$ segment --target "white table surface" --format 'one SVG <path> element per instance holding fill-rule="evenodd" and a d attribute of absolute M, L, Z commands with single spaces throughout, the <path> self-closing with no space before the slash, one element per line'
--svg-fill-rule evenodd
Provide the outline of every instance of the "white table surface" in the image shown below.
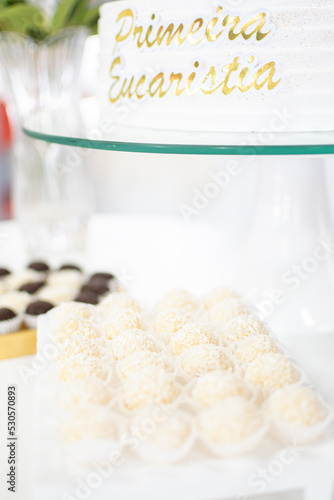
<path fill-rule="evenodd" d="M 220 259 L 221 252 L 224 247 L 224 238 L 215 226 L 208 225 L 197 227 L 193 225 L 189 227 L 170 219 L 108 216 L 95 216 L 90 224 L 87 256 L 84 262 L 88 269 L 95 270 L 113 269 L 125 277 L 130 290 L 148 302 L 171 287 L 180 286 L 188 287 L 193 293 L 201 293 L 220 283 L 228 283 L 234 259 Z M 60 499 L 62 491 L 42 489 L 33 492 L 32 460 L 33 440 L 35 374 L 39 367 L 34 355 L 29 357 L 0 361 L 0 498 L 23 500 Z M 281 339 L 326 400 L 334 406 L 334 334 L 319 334 L 315 331 L 308 335 L 288 335 Z M 289 471 L 284 472 L 277 482 L 280 488 L 287 488 L 292 485 L 307 486 L 308 492 L 307 500 L 330 500 L 332 487 L 334 483 L 334 448 L 325 459 L 315 460 L 311 476 L 305 472 L 309 466 L 300 459 L 294 469 L 294 481 L 290 484 Z M 6 390 L 8 384 L 18 384 L 18 490 L 16 495 L 6 492 L 3 473 L 7 471 L 5 441 L 6 419 Z M 15 268 L 24 265 L 26 261 L 16 224 L 3 222 L 0 226 L 0 263 Z M 223 497 L 223 492 L 209 484 L 206 489 L 198 485 L 198 494 L 202 500 L 215 500 Z M 190 500 L 187 494 L 175 495 L 172 489 L 159 497 Z M 146 500 L 145 490 L 137 486 L 136 498 Z M 132 494 L 128 496 L 122 490 L 116 500 L 132 500 Z"/>

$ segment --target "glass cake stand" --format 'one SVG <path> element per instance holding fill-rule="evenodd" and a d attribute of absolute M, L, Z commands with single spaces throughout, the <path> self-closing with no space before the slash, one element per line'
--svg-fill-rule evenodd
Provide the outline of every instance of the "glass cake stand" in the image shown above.
<path fill-rule="evenodd" d="M 23 125 L 24 132 L 30 137 L 48 142 L 74 147 L 128 152 L 200 155 L 228 155 L 259 156 L 259 177 L 254 215 L 244 242 L 241 257 L 234 282 L 257 306 L 263 316 L 278 333 L 297 332 L 334 331 L 334 240 L 326 188 L 326 158 L 334 152 L 334 131 L 307 133 L 203 133 L 147 130 L 116 126 L 110 121 L 100 121 L 97 102 L 91 98 L 82 100 L 76 109 L 40 111 L 29 117 Z"/>

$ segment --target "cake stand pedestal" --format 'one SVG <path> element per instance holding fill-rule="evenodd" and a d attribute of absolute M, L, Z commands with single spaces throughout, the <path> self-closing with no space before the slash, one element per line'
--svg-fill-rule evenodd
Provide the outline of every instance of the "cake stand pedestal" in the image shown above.
<path fill-rule="evenodd" d="M 334 153 L 334 131 L 310 133 L 203 133 L 147 130 L 115 126 L 100 119 L 98 112 L 99 107 L 94 99 L 84 99 L 75 110 L 48 110 L 35 113 L 26 120 L 23 129 L 29 136 L 48 142 L 83 148 L 130 152 L 176 154 L 258 156 L 260 174 L 254 215 L 244 242 L 240 261 L 235 278 L 235 284 L 250 298 L 256 302 L 262 314 L 279 333 L 294 332 L 306 332 L 315 327 L 321 331 L 334 330 L 334 261 L 333 234 L 330 221 L 325 182 L 325 156 Z"/>

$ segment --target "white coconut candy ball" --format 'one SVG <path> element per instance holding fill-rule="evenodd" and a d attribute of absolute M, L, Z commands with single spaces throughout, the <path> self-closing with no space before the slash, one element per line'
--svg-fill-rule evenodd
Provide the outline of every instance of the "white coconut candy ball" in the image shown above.
<path fill-rule="evenodd" d="M 129 410 L 133 410 L 143 408 L 153 403 L 163 404 L 166 405 L 171 404 L 177 399 L 180 394 L 180 388 L 175 381 L 173 376 L 162 369 L 157 367 L 150 367 L 139 372 L 132 377 L 129 377 L 124 383 L 122 391 L 122 399 L 125 407 Z"/>
<path fill-rule="evenodd" d="M 191 397 L 195 402 L 204 407 L 209 407 L 213 406 L 220 401 L 232 396 L 240 396 L 249 399 L 253 398 L 254 394 L 247 383 L 241 378 L 231 373 L 217 372 L 211 372 L 204 375 L 197 379 L 191 393 Z"/>
<path fill-rule="evenodd" d="M 158 310 L 160 311 L 168 309 L 177 309 L 191 313 L 195 312 L 198 308 L 198 302 L 188 291 L 181 289 L 174 289 L 167 293 L 158 303 Z"/>
<path fill-rule="evenodd" d="M 140 351 L 159 352 L 160 348 L 151 337 L 147 335 L 143 332 L 139 330 L 133 329 L 134 330 L 129 330 L 116 337 L 113 341 L 111 347 L 113 356 L 116 361 L 122 360 L 135 353 Z"/>
<path fill-rule="evenodd" d="M 111 440 L 115 441 L 119 439 L 119 423 L 115 415 L 106 408 L 93 405 L 87 405 L 85 409 L 66 421 L 62 428 L 62 436 L 64 440 L 69 443 L 81 440 Z"/>
<path fill-rule="evenodd" d="M 75 316 L 91 321 L 95 320 L 97 317 L 97 309 L 94 305 L 75 302 L 73 301 L 63 303 L 59 306 L 52 310 L 50 314 L 57 322 L 62 322 L 66 321 L 69 317 L 73 317 Z"/>
<path fill-rule="evenodd" d="M 259 431 L 263 426 L 264 422 L 263 415 L 255 405 L 248 400 L 241 397 L 232 397 L 224 400 L 213 407 L 200 413 L 198 417 L 198 424 L 200 432 L 208 439 L 215 443 L 223 445 L 234 445 L 243 441 Z"/>
<path fill-rule="evenodd" d="M 266 325 L 253 316 L 249 315 L 241 315 L 243 316 L 238 316 L 229 321 L 222 330 L 221 334 L 226 341 L 231 342 L 238 342 L 246 338 L 251 337 L 257 335 L 266 335 L 266 336 L 270 334 L 269 330 Z"/>
<path fill-rule="evenodd" d="M 89 320 L 78 316 L 74 316 L 69 318 L 58 326 L 55 332 L 54 339 L 57 344 L 61 344 L 66 341 L 78 336 L 90 339 L 95 339 L 99 338 L 99 334 L 93 327 Z"/>
<path fill-rule="evenodd" d="M 108 384 L 105 383 L 99 379 L 95 378 L 83 378 L 61 384 L 59 399 L 60 405 L 67 410 L 74 410 L 80 407 L 86 408 L 86 406 L 91 404 L 105 406 L 111 402 L 113 395 L 113 393 Z"/>
<path fill-rule="evenodd" d="M 180 366 L 183 373 L 190 377 L 204 374 L 209 372 L 218 370 L 225 371 L 233 371 L 234 367 L 233 361 L 231 359 L 224 349 L 215 345 L 208 344 L 206 345 L 199 345 L 186 350 L 180 360 Z"/>
<path fill-rule="evenodd" d="M 144 324 L 140 314 L 136 312 L 129 309 L 124 309 L 116 312 L 109 316 L 107 321 L 105 325 L 105 329 L 106 337 L 110 340 L 114 339 L 121 333 L 128 330 L 135 329 L 140 330 L 144 330 Z"/>
<path fill-rule="evenodd" d="M 303 426 L 311 426 L 316 425 L 325 419 L 328 415 L 328 411 L 316 393 L 311 388 L 300 386 L 290 386 L 280 389 L 271 395 L 266 404 L 267 411 L 276 417 L 281 419 L 286 422 Z"/>
<path fill-rule="evenodd" d="M 86 357 L 85 359 L 73 357 L 67 360 L 63 363 L 59 363 L 58 368 L 58 380 L 61 382 L 65 382 L 84 378 L 95 377 L 104 381 L 107 381 L 110 377 L 111 373 L 110 368 L 107 364 L 94 357 Z"/>
<path fill-rule="evenodd" d="M 263 335 L 255 335 L 245 339 L 238 344 L 234 353 L 236 359 L 242 363 L 249 363 L 258 357 L 270 352 L 279 353 L 280 349 L 276 342 L 269 336 Z"/>
<path fill-rule="evenodd" d="M 246 368 L 245 375 L 246 380 L 252 384 L 266 388 L 279 388 L 297 383 L 301 377 L 300 371 L 295 366 L 285 355 L 270 352 L 254 359 Z"/>
<path fill-rule="evenodd" d="M 167 309 L 160 312 L 156 317 L 154 323 L 154 331 L 159 335 L 167 335 L 171 336 L 176 333 L 181 329 L 188 323 L 192 321 L 192 317 L 191 314 L 178 309 Z"/>
<path fill-rule="evenodd" d="M 120 376 L 124 379 L 134 375 L 144 369 L 151 367 L 159 367 L 164 369 L 167 371 L 172 371 L 172 366 L 169 360 L 165 356 L 160 353 L 145 350 L 143 351 L 137 351 L 129 355 L 124 359 L 117 363 L 117 369 Z"/>
<path fill-rule="evenodd" d="M 98 358 L 101 358 L 103 354 L 103 350 L 101 342 L 97 339 L 88 337 L 84 335 L 77 335 L 64 341 L 60 346 L 60 351 L 58 357 L 59 362 L 64 362 L 69 359 L 78 357 L 85 358 L 90 356 Z"/>
<path fill-rule="evenodd" d="M 177 413 L 169 416 L 164 422 L 158 423 L 156 431 L 148 436 L 148 440 L 164 448 L 180 448 L 186 443 L 190 436 L 192 429 L 190 417 L 184 414 Z"/>
<path fill-rule="evenodd" d="M 103 319 L 105 319 L 114 314 L 122 310 L 130 310 L 134 312 L 141 313 L 141 307 L 138 301 L 133 297 L 129 294 L 125 292 L 119 292 L 110 294 L 103 298 L 103 299 L 99 305 L 98 308 Z"/>
<path fill-rule="evenodd" d="M 206 309 L 210 310 L 214 307 L 219 303 L 227 299 L 236 299 L 240 300 L 239 294 L 234 290 L 228 287 L 219 287 L 214 289 L 203 297 L 202 301 L 205 308 Z"/>
<path fill-rule="evenodd" d="M 236 317 L 242 315 L 249 314 L 249 311 L 246 305 L 239 300 L 235 298 L 229 298 L 222 301 L 217 304 L 210 310 L 209 315 L 210 321 L 218 325 L 224 325 Z"/>
<path fill-rule="evenodd" d="M 202 324 L 194 322 L 190 322 L 192 323 L 188 323 L 173 335 L 171 341 L 171 346 L 172 352 L 174 356 L 178 356 L 188 349 L 197 345 L 214 344 L 218 344 L 219 342 L 217 338 L 210 330 L 210 328 Z"/>

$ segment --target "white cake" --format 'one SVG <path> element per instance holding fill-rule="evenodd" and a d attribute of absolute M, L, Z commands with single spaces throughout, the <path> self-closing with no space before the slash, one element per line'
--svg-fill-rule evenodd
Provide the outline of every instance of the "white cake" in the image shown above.
<path fill-rule="evenodd" d="M 104 118 L 128 126 L 176 130 L 226 131 L 310 131 L 334 129 L 334 1 L 330 0 L 213 0 L 118 0 L 102 5 L 99 29 L 100 43 L 99 97 Z"/>

